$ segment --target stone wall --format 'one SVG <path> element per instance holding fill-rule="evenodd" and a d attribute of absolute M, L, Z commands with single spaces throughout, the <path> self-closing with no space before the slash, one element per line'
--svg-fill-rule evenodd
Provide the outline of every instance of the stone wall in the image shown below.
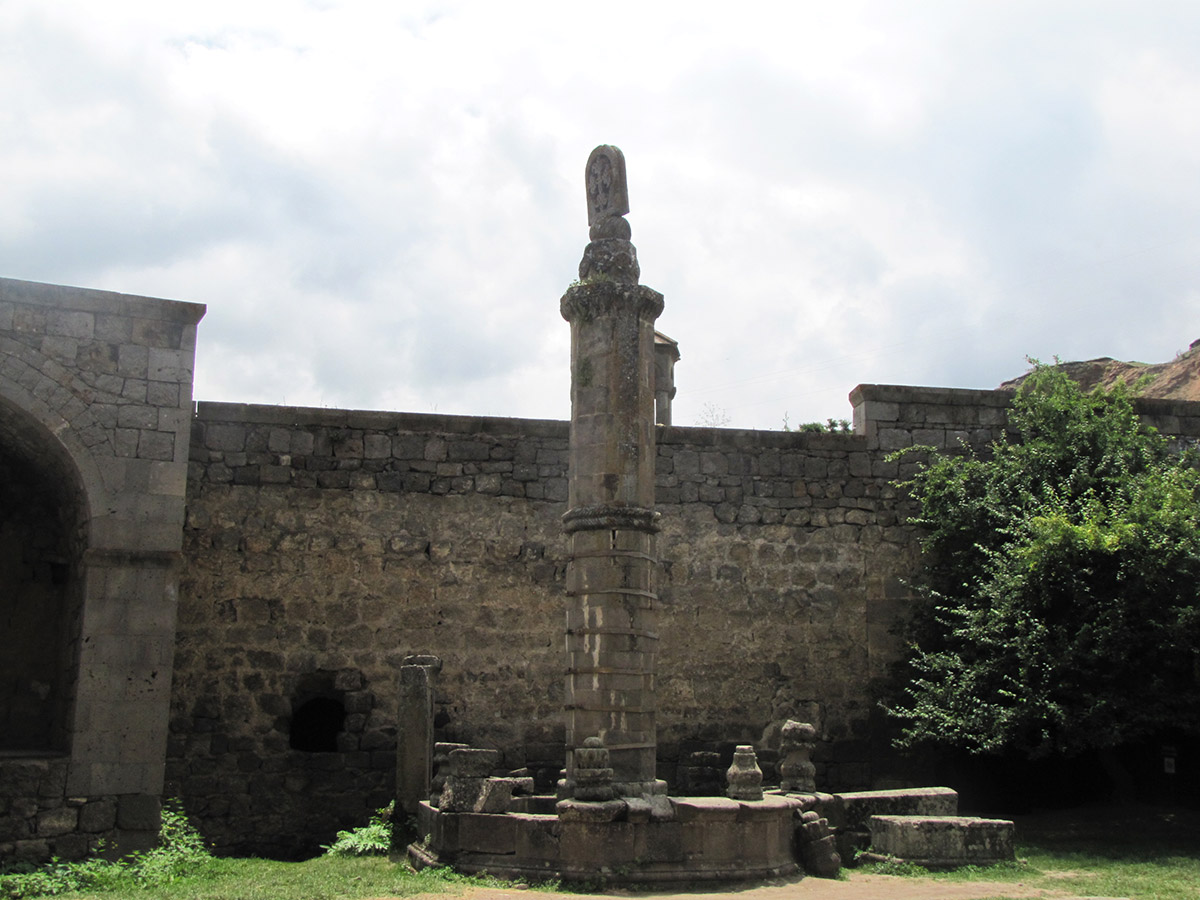
<path fill-rule="evenodd" d="M 547 786 L 562 766 L 563 599 L 566 423 L 200 404 L 193 435 L 168 779 L 222 848 L 297 855 L 389 798 L 394 774 L 398 665 L 408 653 L 440 655 L 438 738 L 504 749 L 506 767 L 531 766 Z M 759 740 L 768 727 L 796 714 L 820 722 L 826 751 L 820 761 L 826 782 L 852 788 L 869 782 L 866 724 L 872 648 L 884 653 L 895 605 L 904 598 L 895 573 L 912 567 L 913 544 L 892 500 L 896 464 L 884 462 L 866 437 L 660 428 L 656 484 L 662 531 L 659 751 L 661 774 L 671 779 L 680 755 L 697 748 Z M 293 712 L 309 698 L 301 683 L 324 672 L 347 715 L 335 752 L 314 753 L 290 747 Z"/>
<path fill-rule="evenodd" d="M 562 585 L 566 561 L 559 518 L 566 505 L 566 423 L 200 404 L 194 428 L 173 702 L 167 790 L 179 793 L 220 848 L 289 855 L 306 853 L 388 801 L 394 787 L 399 664 L 408 653 L 435 653 L 444 660 L 437 718 L 440 737 L 505 748 L 506 765 L 562 765 Z M 292 748 L 293 713 L 318 693 L 344 707 L 345 719 L 332 753 Z"/>
<path fill-rule="evenodd" d="M 408 654 L 439 655 L 437 738 L 502 749 L 505 768 L 530 767 L 547 788 L 563 763 L 563 647 L 567 426 L 558 422 L 297 409 L 201 403 L 194 421 L 167 781 L 221 850 L 303 856 L 391 799 L 394 784 L 399 665 Z M 655 501 L 662 515 L 658 681 L 659 775 L 677 783 L 692 751 L 730 752 L 736 742 L 769 749 L 786 717 L 812 720 L 819 728 L 818 783 L 828 791 L 886 785 L 891 774 L 869 687 L 898 650 L 890 627 L 904 614 L 919 552 L 908 509 L 891 484 L 913 464 L 888 459 L 892 450 L 918 443 L 942 447 L 989 441 L 1004 430 L 1007 393 L 866 385 L 854 390 L 856 434 L 832 435 L 659 427 Z M 345 714 L 328 727 L 331 750 L 296 739 L 297 713 L 314 699 Z M 1143 410 L 1165 431 L 1200 437 L 1200 409 L 1157 400 Z"/>
<path fill-rule="evenodd" d="M 155 840 L 162 787 L 175 623 L 175 570 L 179 564 L 190 426 L 192 370 L 196 331 L 204 306 L 0 278 L 0 579 L 0 621 L 11 644 L 0 667 L 0 752 L 0 858 L 74 854 L 103 838 L 128 850 Z"/>

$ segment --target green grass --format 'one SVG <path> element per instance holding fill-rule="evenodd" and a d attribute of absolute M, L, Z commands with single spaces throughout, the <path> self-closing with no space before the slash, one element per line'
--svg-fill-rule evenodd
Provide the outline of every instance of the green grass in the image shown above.
<path fill-rule="evenodd" d="M 914 866 L 883 863 L 855 870 L 938 880 L 1016 883 L 1076 896 L 1131 898 L 1135 900 L 1195 900 L 1200 897 L 1200 812 L 1147 807 L 1098 807 L 1016 818 L 1019 862 L 990 867 L 969 867 L 951 872 L 930 874 Z M 64 900 L 352 900 L 443 893 L 453 895 L 473 884 L 498 884 L 494 880 L 469 878 L 441 869 L 418 873 L 383 856 L 323 856 L 300 863 L 252 859 L 214 858 L 196 849 L 189 831 L 181 826 L 156 856 L 153 850 L 139 861 L 110 867 L 97 863 L 97 879 L 85 889 L 54 894 Z M 23 895 L 7 892 L 5 877 L 0 875 L 0 898 Z M 57 889 L 70 887 L 59 878 Z M 181 815 L 167 822 L 182 823 Z M 1004 897 L 1003 888 L 993 896 Z"/>
<path fill-rule="evenodd" d="M 1200 812 L 1144 806 L 1101 806 L 1012 818 L 1017 822 L 1018 862 L 989 867 L 970 867 L 932 875 L 907 864 L 883 863 L 864 866 L 863 871 L 957 881 L 1018 882 L 1030 886 L 1091 897 L 1121 897 L 1133 900 L 1195 900 L 1200 897 Z"/>
<path fill-rule="evenodd" d="M 303 862 L 282 862 L 259 859 L 214 858 L 196 867 L 191 873 L 149 888 L 132 885 L 114 885 L 112 890 L 90 890 L 57 895 L 62 900 L 219 900 L 354 900 L 358 898 L 407 897 L 419 894 L 460 892 L 467 880 L 435 869 L 415 874 L 406 866 L 391 862 L 385 857 L 346 857 L 322 856 Z"/>

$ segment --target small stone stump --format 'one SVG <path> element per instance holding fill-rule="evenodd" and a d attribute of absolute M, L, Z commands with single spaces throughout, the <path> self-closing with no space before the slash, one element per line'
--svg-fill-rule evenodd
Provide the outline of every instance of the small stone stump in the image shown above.
<path fill-rule="evenodd" d="M 728 785 L 726 793 L 730 799 L 748 801 L 759 801 L 763 799 L 762 772 L 758 765 L 756 754 L 751 745 L 737 745 L 732 763 L 726 774 Z"/>
<path fill-rule="evenodd" d="M 582 748 L 577 748 L 575 752 L 575 779 L 574 798 L 581 801 L 602 802 L 613 799 L 613 770 L 609 764 L 610 756 L 601 739 L 594 736 L 586 739 Z"/>
<path fill-rule="evenodd" d="M 780 764 L 781 788 L 784 792 L 811 793 L 816 790 L 815 779 L 815 767 L 811 760 L 811 756 L 815 748 L 816 730 L 812 724 L 789 720 L 783 726 L 781 732 L 781 751 L 782 759 Z"/>
<path fill-rule="evenodd" d="M 690 752 L 684 759 L 678 771 L 679 792 L 684 795 L 697 796 L 719 795 L 723 791 L 725 774 L 720 764 L 720 754 L 714 750 L 703 750 Z"/>

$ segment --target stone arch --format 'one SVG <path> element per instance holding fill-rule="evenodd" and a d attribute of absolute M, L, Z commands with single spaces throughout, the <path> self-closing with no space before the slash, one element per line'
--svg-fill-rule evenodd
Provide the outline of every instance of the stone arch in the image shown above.
<path fill-rule="evenodd" d="M 0 373 L 0 415 L 13 420 L 25 419 L 25 424 L 18 429 L 21 433 L 36 435 L 40 429 L 45 451 L 62 471 L 72 473 L 80 488 L 84 516 L 90 543 L 92 518 L 102 514 L 108 505 L 108 491 L 94 456 L 93 445 L 105 442 L 104 429 L 86 399 L 91 392 L 86 384 L 32 349 L 4 336 L 0 336 L 0 357 L 5 361 Z M 44 370 L 55 372 L 57 379 L 47 375 Z M 84 433 L 92 439 L 88 443 L 83 438 Z M 111 446 L 104 448 L 111 453 Z"/>
<path fill-rule="evenodd" d="M 0 659 L 0 752 L 30 756 L 69 751 L 72 710 L 78 678 L 79 644 L 85 592 L 84 563 L 92 503 L 71 449 L 58 437 L 70 430 L 47 426 L 46 419 L 36 415 L 38 399 L 0 375 L 0 631 L 6 635 L 7 650 Z"/>

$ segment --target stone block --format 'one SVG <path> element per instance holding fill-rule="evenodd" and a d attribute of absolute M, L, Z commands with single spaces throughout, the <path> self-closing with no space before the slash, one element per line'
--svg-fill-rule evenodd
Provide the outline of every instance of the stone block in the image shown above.
<path fill-rule="evenodd" d="M 455 813 L 458 823 L 458 839 L 460 848 L 474 852 L 502 854 L 512 854 L 516 851 L 518 824 L 517 818 L 505 814 Z"/>
<path fill-rule="evenodd" d="M 953 816 L 932 816 L 874 815 L 867 824 L 871 835 L 870 853 L 879 857 L 890 857 L 934 868 L 987 864 L 1013 860 L 1015 856 L 1014 846 L 1015 828 L 1013 821 Z"/>
<path fill-rule="evenodd" d="M 542 861 L 558 861 L 561 852 L 560 841 L 560 829 L 557 817 L 548 815 L 510 814 L 509 816 L 514 822 L 516 831 L 515 852 L 518 858 Z"/>
<path fill-rule="evenodd" d="M 36 822 L 36 832 L 39 838 L 49 838 L 71 833 L 78 827 L 79 814 L 77 809 L 63 806 L 58 808 L 46 810 L 38 814 Z"/>
<path fill-rule="evenodd" d="M 737 801 L 722 797 L 691 797 L 689 798 L 671 798 L 671 802 L 677 822 L 685 823 L 703 820 L 707 822 L 722 821 L 733 821 L 738 818 L 741 804 Z"/>
<path fill-rule="evenodd" d="M 56 857 L 69 861 L 81 859 L 88 855 L 92 848 L 89 836 L 85 834 L 71 833 L 57 837 L 53 842 L 53 852 Z"/>
<path fill-rule="evenodd" d="M 94 833 L 109 831 L 116 826 L 116 803 L 110 799 L 100 799 L 87 802 L 79 811 L 79 830 L 83 832 Z"/>
<path fill-rule="evenodd" d="M 13 815 L 0 816 L 0 843 L 5 843 L 27 839 L 33 835 L 33 824 L 28 817 Z"/>
<path fill-rule="evenodd" d="M 832 796 L 832 802 L 822 804 L 821 811 L 833 827 L 840 829 L 866 831 L 870 817 L 878 815 L 956 816 L 958 805 L 957 791 L 944 787 L 926 788 L 838 793 Z"/>
<path fill-rule="evenodd" d="M 615 868 L 630 865 L 636 857 L 635 844 L 635 828 L 643 827 L 624 822 L 593 822 L 578 820 L 560 821 L 560 845 L 562 857 L 576 867 Z"/>
<path fill-rule="evenodd" d="M 123 830 L 157 832 L 161 822 L 161 802 L 158 796 L 143 794 L 126 794 L 118 797 L 117 810 L 117 827 Z"/>

